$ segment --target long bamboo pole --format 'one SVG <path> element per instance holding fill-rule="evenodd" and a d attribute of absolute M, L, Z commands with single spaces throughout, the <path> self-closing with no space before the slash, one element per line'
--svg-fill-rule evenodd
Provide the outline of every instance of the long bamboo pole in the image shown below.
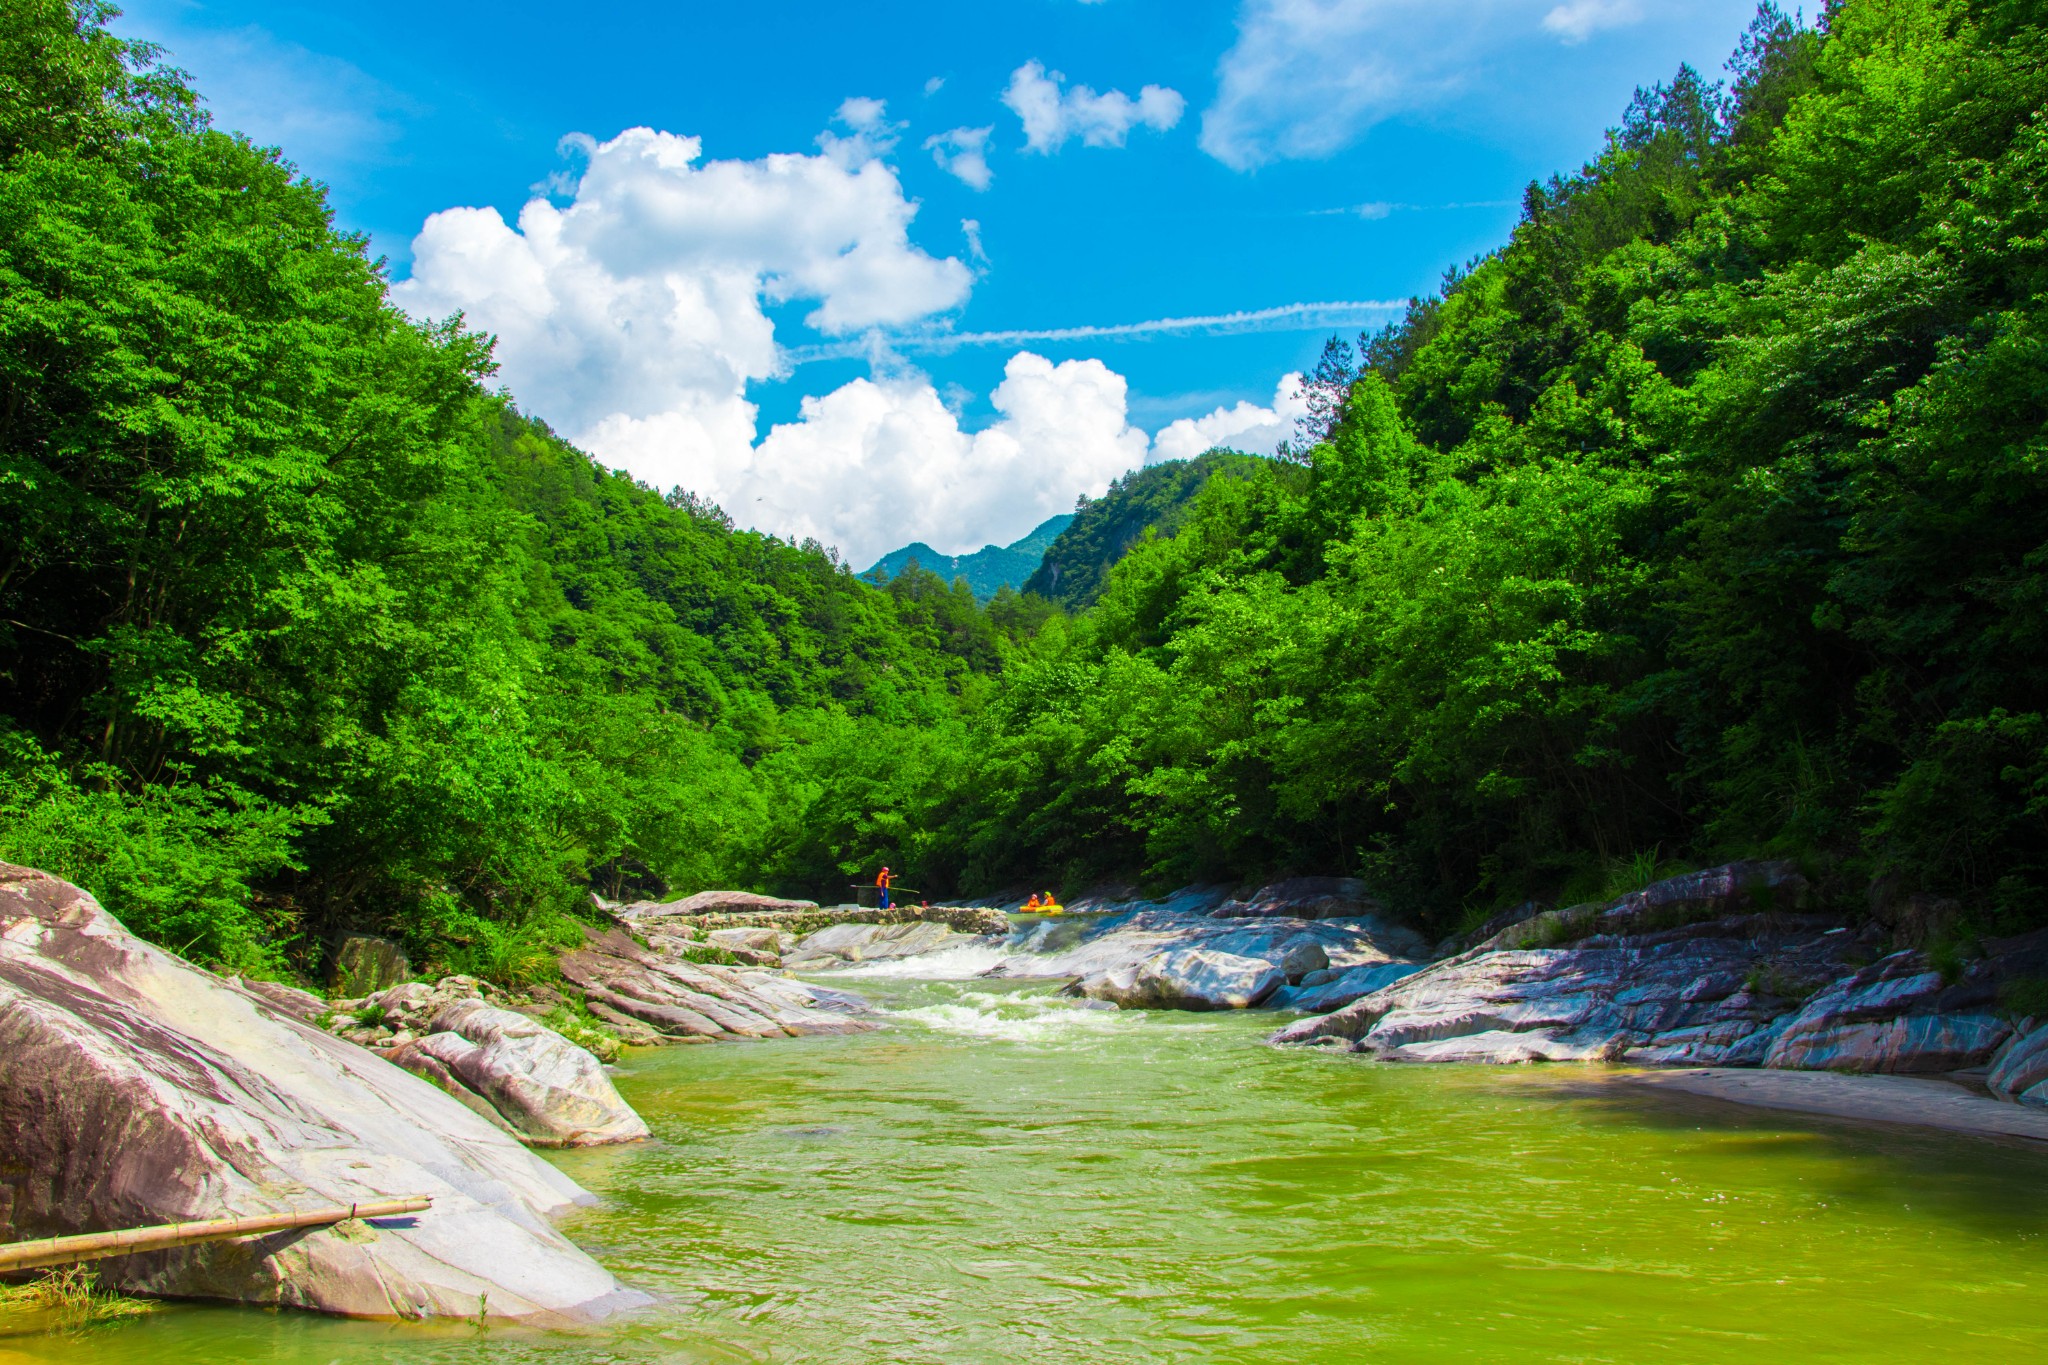
<path fill-rule="evenodd" d="M 377 1218 L 422 1211 L 431 1206 L 431 1196 L 417 1196 L 326 1207 L 310 1211 L 167 1224 L 110 1232 L 54 1237 L 0 1246 L 0 1273 L 162 1250 L 208 1241 L 307 1227 L 329 1225 L 355 1218 Z"/>

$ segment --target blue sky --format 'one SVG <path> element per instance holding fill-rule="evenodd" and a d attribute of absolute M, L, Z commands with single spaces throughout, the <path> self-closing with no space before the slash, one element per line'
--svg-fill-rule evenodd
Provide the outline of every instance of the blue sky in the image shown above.
<path fill-rule="evenodd" d="M 1754 9 L 1754 0 L 1095 0 L 1017 0 L 987 4 L 612 4 L 595 15 L 514 0 L 490 8 L 363 0 L 344 7 L 241 0 L 138 0 L 115 27 L 163 43 L 209 99 L 219 123 L 273 144 L 331 188 L 338 220 L 388 258 L 401 305 L 437 317 L 456 308 L 499 336 L 504 379 L 525 406 L 614 466 L 716 496 L 743 524 L 838 545 L 859 565 L 911 539 L 951 552 L 1011 540 L 1136 463 L 1195 452 L 1212 441 L 1266 451 L 1292 421 L 1282 376 L 1312 364 L 1325 336 L 1385 320 L 1373 305 L 1432 288 L 1443 270 L 1503 241 L 1525 183 L 1591 156 L 1637 85 L 1667 78 L 1685 60 L 1715 75 Z"/>

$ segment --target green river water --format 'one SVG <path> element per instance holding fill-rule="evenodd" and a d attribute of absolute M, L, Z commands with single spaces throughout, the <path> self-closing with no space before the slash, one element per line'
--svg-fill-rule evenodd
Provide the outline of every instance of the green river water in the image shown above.
<path fill-rule="evenodd" d="M 628 1321 L 580 1335 L 342 1322 L 294 1314 L 187 1305 L 62 1333 L 25 1309 L 0 1314 L 0 1362 L 169 1365 L 228 1360 L 353 1365 L 369 1362 L 945 1362 L 1613 1362 L 2048 1361 L 2048 1154 L 1968 1138 L 1851 1125 L 1637 1092 L 1577 1068 L 1386 1067 L 1341 1054 L 1263 1047 L 1274 1017 L 1084 1011 L 1032 989 L 886 978 L 853 983 L 894 1015 L 876 1035 L 635 1053 L 619 1085 L 656 1131 L 652 1144 L 560 1154 L 557 1161 L 605 1202 L 569 1221 L 569 1232 L 627 1281 L 661 1300 Z"/>

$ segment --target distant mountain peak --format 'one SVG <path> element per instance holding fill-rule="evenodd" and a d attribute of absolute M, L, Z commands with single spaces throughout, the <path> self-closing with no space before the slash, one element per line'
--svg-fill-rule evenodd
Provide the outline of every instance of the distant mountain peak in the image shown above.
<path fill-rule="evenodd" d="M 900 575 L 913 562 L 947 580 L 965 579 L 978 600 L 986 604 L 1005 585 L 1018 590 L 1036 571 L 1048 547 L 1075 520 L 1072 512 L 1049 518 L 1019 540 L 1007 546 L 988 545 L 968 555 L 943 555 L 924 542 L 917 542 L 888 553 L 859 575 L 880 586 Z"/>
<path fill-rule="evenodd" d="M 1111 567 L 1149 532 L 1170 537 L 1178 528 L 1190 502 L 1213 476 L 1242 475 L 1266 459 L 1218 448 L 1192 459 L 1167 461 L 1137 469 L 1114 482 L 1103 497 L 1086 502 L 1051 546 L 1040 555 L 1038 567 L 1022 587 L 1075 610 L 1093 604 Z"/>

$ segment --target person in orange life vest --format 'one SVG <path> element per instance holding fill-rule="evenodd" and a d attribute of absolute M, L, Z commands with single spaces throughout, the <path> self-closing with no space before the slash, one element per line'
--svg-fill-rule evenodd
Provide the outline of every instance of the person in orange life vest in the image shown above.
<path fill-rule="evenodd" d="M 1022 908 L 1026 912 L 1037 910 L 1040 906 L 1041 902 L 1039 896 L 1034 892 Z"/>
<path fill-rule="evenodd" d="M 878 891 L 878 904 L 880 908 L 886 909 L 890 907 L 890 887 L 892 876 L 889 868 L 885 865 L 877 876 L 876 883 Z"/>

